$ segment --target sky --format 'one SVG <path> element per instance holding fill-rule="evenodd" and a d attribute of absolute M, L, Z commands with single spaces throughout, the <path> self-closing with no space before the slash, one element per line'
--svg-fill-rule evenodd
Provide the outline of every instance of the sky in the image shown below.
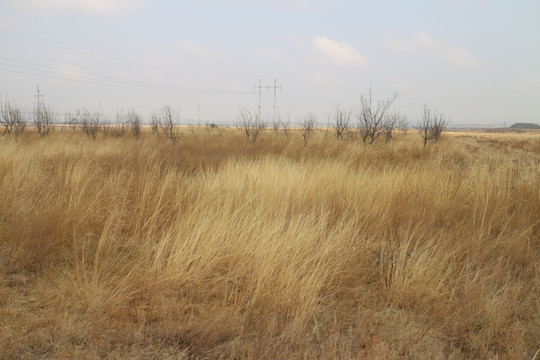
<path fill-rule="evenodd" d="M 421 119 L 424 104 L 448 117 L 452 125 L 475 126 L 501 126 L 519 122 L 540 123 L 540 0 L 497 1 L 493 0 L 328 1 L 321 0 L 0 0 L 0 96 L 29 109 L 37 103 L 36 90 L 39 85 L 41 100 L 60 115 L 84 108 L 112 116 L 118 112 L 134 110 L 146 119 L 165 104 L 180 110 L 182 123 L 234 123 L 242 111 L 258 112 L 260 83 L 261 115 L 270 124 L 274 115 L 274 91 L 278 117 L 295 122 L 310 114 L 316 115 L 320 124 L 326 124 L 338 108 L 358 111 L 361 97 L 371 89 L 374 99 L 386 100 L 396 91 L 399 95 L 391 110 L 407 117 L 413 126 Z"/>

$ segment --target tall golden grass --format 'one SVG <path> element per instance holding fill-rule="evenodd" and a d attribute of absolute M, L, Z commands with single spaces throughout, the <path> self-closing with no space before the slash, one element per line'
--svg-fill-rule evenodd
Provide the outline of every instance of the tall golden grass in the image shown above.
<path fill-rule="evenodd" d="M 304 358 L 353 359 L 532 359 L 540 346 L 540 134 L 448 135 L 441 142 L 424 147 L 418 134 L 410 134 L 386 144 L 367 146 L 357 141 L 338 141 L 319 132 L 305 146 L 298 133 L 287 137 L 266 132 L 253 144 L 232 128 L 224 132 L 201 130 L 183 133 L 176 146 L 145 132 L 139 141 L 127 134 L 118 140 L 101 136 L 93 142 L 80 133 L 55 131 L 44 139 L 29 131 L 17 142 L 7 136 L 0 144 L 0 359 L 85 358 L 130 358 L 163 359 L 201 358 L 276 359 Z"/>

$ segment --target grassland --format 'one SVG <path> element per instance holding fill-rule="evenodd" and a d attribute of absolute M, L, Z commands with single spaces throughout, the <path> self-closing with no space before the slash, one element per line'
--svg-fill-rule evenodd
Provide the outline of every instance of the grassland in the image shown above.
<path fill-rule="evenodd" d="M 191 358 L 284 359 L 533 359 L 540 345 L 540 134 L 447 134 L 441 142 L 423 147 L 420 136 L 412 133 L 386 144 L 363 145 L 360 141 L 337 140 L 317 132 L 305 148 L 299 133 L 286 137 L 265 131 L 254 145 L 233 128 L 223 132 L 202 129 L 183 133 L 176 146 L 146 132 L 138 140 L 127 134 L 117 140 L 99 135 L 94 142 L 79 132 L 56 131 L 43 138 L 29 130 L 16 142 L 8 136 L 0 142 L 0 359 L 81 359 L 102 358 L 183 359 Z"/>

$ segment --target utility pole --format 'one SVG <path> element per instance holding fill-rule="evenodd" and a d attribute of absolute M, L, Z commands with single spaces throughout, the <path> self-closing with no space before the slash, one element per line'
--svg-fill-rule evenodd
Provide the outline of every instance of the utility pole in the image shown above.
<path fill-rule="evenodd" d="M 41 111 L 40 105 L 41 106 L 40 102 L 40 98 L 44 96 L 40 94 L 39 84 L 37 87 L 37 94 L 33 96 L 37 98 L 37 104 L 36 111 L 35 116 L 34 114 L 36 120 L 40 119 Z"/>
<path fill-rule="evenodd" d="M 40 98 L 44 96 L 39 94 L 41 93 L 40 92 L 39 85 L 37 87 L 37 95 L 35 95 L 33 96 L 37 98 L 37 108 L 39 112 L 40 106 Z"/>
<path fill-rule="evenodd" d="M 273 120 L 273 124 L 277 123 L 276 122 L 276 95 L 277 83 L 277 79 L 275 79 L 274 82 L 274 109 Z"/>
<path fill-rule="evenodd" d="M 262 85 L 262 81 L 260 78 L 258 87 L 257 84 L 255 87 L 259 89 L 259 97 L 258 114 L 258 118 L 259 124 L 261 121 L 261 108 L 262 90 L 263 88 L 268 89 L 274 88 L 274 113 L 273 118 L 275 124 L 276 119 L 277 107 L 276 99 L 277 93 L 277 88 L 281 88 L 281 86 L 277 87 L 277 79 L 274 80 L 274 85 L 272 86 L 264 86 Z"/>
<path fill-rule="evenodd" d="M 261 120 L 261 95 L 262 85 L 262 81 L 263 80 L 259 79 L 259 97 L 258 114 L 258 121 L 260 124 Z"/>

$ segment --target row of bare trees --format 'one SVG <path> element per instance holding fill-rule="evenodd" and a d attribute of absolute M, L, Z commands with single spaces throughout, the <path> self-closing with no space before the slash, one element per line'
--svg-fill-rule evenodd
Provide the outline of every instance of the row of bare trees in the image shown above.
<path fill-rule="evenodd" d="M 360 99 L 360 109 L 356 115 L 357 123 L 356 130 L 351 123 L 351 119 L 354 113 L 350 110 L 344 110 L 338 105 L 334 114 L 333 122 L 332 126 L 336 139 L 341 139 L 346 135 L 350 138 L 355 138 L 355 131 L 364 143 L 372 144 L 378 136 L 383 136 L 387 144 L 396 133 L 404 135 L 408 132 L 409 120 L 398 113 L 389 112 L 391 107 L 398 97 L 397 93 L 392 94 L 392 96 L 384 100 L 374 100 L 371 88 L 367 95 L 362 95 Z M 441 138 L 442 132 L 448 127 L 448 119 L 442 114 L 436 112 L 432 112 L 429 106 L 424 105 L 424 112 L 422 120 L 419 123 L 417 128 L 423 137 L 424 145 L 429 141 L 438 142 Z"/>
<path fill-rule="evenodd" d="M 329 120 L 327 126 L 323 128 L 326 136 L 332 130 L 336 139 L 341 140 L 346 138 L 351 139 L 359 138 L 366 144 L 373 144 L 376 138 L 383 137 L 386 144 L 396 135 L 405 135 L 409 129 L 409 122 L 407 118 L 391 111 L 391 107 L 398 98 L 398 94 L 394 93 L 391 97 L 383 100 L 375 100 L 371 88 L 367 94 L 360 97 L 360 106 L 358 111 L 355 115 L 352 110 L 343 108 L 339 105 L 335 106 L 335 111 Z M 440 140 L 442 132 L 447 128 L 448 119 L 443 115 L 433 111 L 425 104 L 423 118 L 418 124 L 417 128 L 423 138 L 424 146 L 429 141 L 436 142 Z M 238 119 L 238 129 L 242 130 L 249 141 L 255 143 L 261 131 L 266 128 L 264 122 L 256 117 L 248 109 L 243 108 Z M 299 121 L 298 125 L 305 147 L 317 124 L 317 118 L 310 114 Z M 276 136 L 281 128 L 285 135 L 289 136 L 291 122 L 279 120 L 272 123 L 272 128 Z"/>
<path fill-rule="evenodd" d="M 337 105 L 333 117 L 329 118 L 327 126 L 322 128 L 326 136 L 332 131 L 337 140 L 358 138 L 367 144 L 371 144 L 379 137 L 383 137 L 386 144 L 397 134 L 406 134 L 408 130 L 408 119 L 389 110 L 398 97 L 397 93 L 384 100 L 374 100 L 372 90 L 366 94 L 360 97 L 360 106 L 357 113 Z M 73 114 L 67 114 L 62 129 L 71 128 L 74 132 L 78 127 L 88 138 L 95 140 L 99 133 L 116 138 L 121 137 L 128 130 L 137 139 L 141 138 L 142 118 L 136 111 L 120 112 L 112 124 L 107 121 L 101 112 L 81 109 Z M 170 106 L 164 106 L 152 114 L 150 126 L 153 134 L 159 137 L 162 133 L 174 146 L 181 136 L 178 127 L 180 123 L 180 112 Z M 21 136 L 28 122 L 23 111 L 12 102 L 6 101 L 0 103 L 0 125 L 3 129 L 1 137 L 13 133 L 16 140 Z M 438 142 L 449 121 L 444 115 L 433 111 L 425 104 L 423 117 L 418 126 L 425 146 L 429 141 Z M 245 134 L 247 140 L 255 143 L 266 126 L 264 122 L 246 108 L 242 108 L 236 127 Z M 50 108 L 42 106 L 34 110 L 30 123 L 34 125 L 40 137 L 45 137 L 54 129 L 55 117 Z M 318 119 L 310 113 L 297 124 L 305 146 L 317 127 Z M 291 131 L 290 116 L 284 121 L 280 117 L 271 125 L 276 135 L 282 130 L 285 136 L 289 137 Z M 356 124 L 352 123 L 356 118 Z"/>
<path fill-rule="evenodd" d="M 79 128 L 88 138 L 95 140 L 99 133 L 116 138 L 120 137 L 129 130 L 136 139 L 140 139 L 142 127 L 142 119 L 141 115 L 132 110 L 118 113 L 114 122 L 110 123 L 100 111 L 93 111 L 82 108 L 73 113 L 66 114 L 61 130 L 70 129 L 74 131 Z M 14 134 L 16 141 L 21 136 L 28 123 L 34 126 L 40 137 L 45 137 L 58 125 L 53 112 L 49 107 L 41 106 L 30 113 L 23 111 L 14 102 L 6 101 L 0 103 L 0 124 L 2 138 L 7 135 Z M 159 136 L 160 132 L 175 145 L 179 138 L 178 126 L 180 121 L 180 112 L 169 106 L 164 106 L 152 115 L 151 125 L 152 133 Z"/>
<path fill-rule="evenodd" d="M 107 121 L 101 112 L 97 111 L 90 111 L 86 109 L 80 109 L 76 113 L 66 115 L 65 124 L 74 131 L 78 128 L 94 141 L 100 132 L 105 136 L 110 136 L 114 138 L 118 138 L 122 136 L 127 132 L 131 132 L 134 138 L 138 139 L 140 138 L 143 124 L 141 115 L 132 110 L 118 113 L 113 124 Z M 151 119 L 151 126 L 152 134 L 158 136 L 162 133 L 175 145 L 179 137 L 179 132 L 177 128 L 179 124 L 179 116 L 180 112 L 169 106 L 164 106 L 159 110 L 154 112 Z"/>
<path fill-rule="evenodd" d="M 142 126 L 142 117 L 134 111 L 121 112 L 117 115 L 114 124 L 109 123 L 100 111 L 92 111 L 85 109 L 80 109 L 73 113 L 65 115 L 63 130 L 71 128 L 74 132 L 78 127 L 89 139 L 95 140 L 99 133 L 116 138 L 121 137 L 126 131 L 130 131 L 136 139 L 140 139 Z M 28 112 L 24 111 L 13 102 L 6 100 L 0 102 L 0 127 L 2 131 L 2 137 L 13 134 L 17 142 L 28 123 Z M 180 111 L 169 106 L 163 106 L 162 108 L 154 112 L 151 119 L 151 125 L 152 133 L 158 136 L 162 133 L 171 143 L 176 144 L 179 138 Z M 32 112 L 30 122 L 36 129 L 40 137 L 46 137 L 57 123 L 54 112 L 42 104 Z"/>

